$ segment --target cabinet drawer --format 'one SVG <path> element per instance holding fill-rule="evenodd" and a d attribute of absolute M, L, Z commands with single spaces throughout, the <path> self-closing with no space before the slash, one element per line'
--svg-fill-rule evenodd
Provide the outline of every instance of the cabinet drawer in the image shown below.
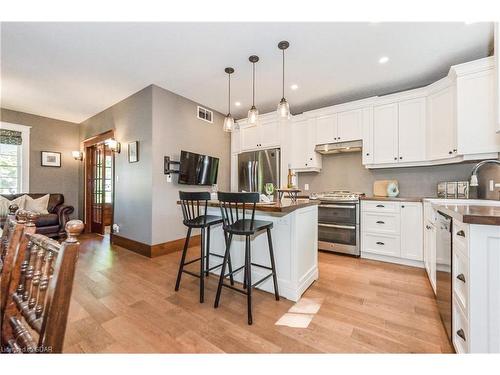
<path fill-rule="evenodd" d="M 454 347 L 457 353 L 469 353 L 469 332 L 468 321 L 465 316 L 462 310 L 458 304 L 454 303 L 453 306 L 453 314 L 452 335 L 452 339 Z"/>
<path fill-rule="evenodd" d="M 362 201 L 361 206 L 361 211 L 368 211 L 382 213 L 399 213 L 400 209 L 400 202 L 380 201 Z"/>
<path fill-rule="evenodd" d="M 391 213 L 383 213 L 363 212 L 362 215 L 361 227 L 363 232 L 371 232 L 375 233 L 388 234 L 399 235 L 400 231 L 400 218 L 399 214 Z"/>
<path fill-rule="evenodd" d="M 456 220 L 453 220 L 453 232 L 452 236 L 453 242 L 453 247 L 460 249 L 468 258 L 469 254 L 468 250 L 469 236 L 469 229 L 468 225 Z"/>
<path fill-rule="evenodd" d="M 383 255 L 398 257 L 400 256 L 400 237 L 398 236 L 385 235 L 379 234 L 363 233 L 361 247 L 362 245 L 362 252 L 373 253 Z"/>
<path fill-rule="evenodd" d="M 461 252 L 454 249 L 453 254 L 453 259 L 452 263 L 453 271 L 452 275 L 453 279 L 453 293 L 454 299 L 462 308 L 466 314 L 469 310 L 468 302 L 469 298 L 469 275 L 468 268 L 469 270 L 468 259 Z"/>

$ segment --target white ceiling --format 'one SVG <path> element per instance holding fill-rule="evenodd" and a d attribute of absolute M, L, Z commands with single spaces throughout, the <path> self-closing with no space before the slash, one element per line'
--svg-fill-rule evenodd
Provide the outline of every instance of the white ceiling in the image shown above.
<path fill-rule="evenodd" d="M 152 83 L 222 112 L 227 113 L 227 79 L 223 69 L 227 66 L 234 66 L 232 112 L 238 118 L 245 117 L 251 102 L 251 63 L 247 61 L 250 54 L 258 54 L 261 60 L 257 65 L 256 104 L 262 114 L 274 110 L 281 97 L 281 55 L 276 44 L 281 40 L 288 40 L 291 46 L 287 51 L 286 95 L 294 113 L 348 101 L 424 85 L 444 76 L 451 65 L 487 56 L 491 50 L 494 27 L 489 23 L 478 23 L 467 25 L 463 23 L 3 23 L 1 33 L 1 107 L 79 123 Z M 380 56 L 389 56 L 389 62 L 383 65 L 378 64 Z M 299 85 L 298 91 L 289 90 L 292 83 Z M 236 101 L 243 103 L 239 109 L 233 105 Z"/>

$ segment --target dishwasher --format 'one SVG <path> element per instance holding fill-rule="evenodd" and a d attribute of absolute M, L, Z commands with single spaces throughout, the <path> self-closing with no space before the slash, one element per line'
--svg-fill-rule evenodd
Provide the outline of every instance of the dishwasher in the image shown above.
<path fill-rule="evenodd" d="M 451 217 L 438 211 L 436 242 L 436 299 L 441 319 L 451 344 L 452 341 L 452 221 Z"/>

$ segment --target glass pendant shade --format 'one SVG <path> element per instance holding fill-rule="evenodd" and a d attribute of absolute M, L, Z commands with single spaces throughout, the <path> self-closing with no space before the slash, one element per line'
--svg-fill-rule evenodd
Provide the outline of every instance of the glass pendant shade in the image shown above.
<path fill-rule="evenodd" d="M 247 119 L 249 124 L 257 124 L 258 120 L 259 113 L 258 109 L 254 106 L 252 106 L 248 113 Z"/>
<path fill-rule="evenodd" d="M 285 119 L 290 119 L 291 117 L 290 113 L 290 109 L 288 101 L 283 97 L 280 102 L 277 108 L 277 112 L 279 117 Z"/>
<path fill-rule="evenodd" d="M 230 132 L 234 130 L 235 128 L 235 124 L 234 119 L 230 113 L 229 113 L 224 117 L 223 130 L 226 132 Z"/>

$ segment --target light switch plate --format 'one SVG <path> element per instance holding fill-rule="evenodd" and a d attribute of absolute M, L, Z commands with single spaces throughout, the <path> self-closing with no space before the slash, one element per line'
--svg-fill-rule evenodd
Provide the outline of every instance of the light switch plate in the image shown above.
<path fill-rule="evenodd" d="M 304 190 L 307 191 L 309 190 L 309 184 L 305 184 L 304 186 Z"/>

